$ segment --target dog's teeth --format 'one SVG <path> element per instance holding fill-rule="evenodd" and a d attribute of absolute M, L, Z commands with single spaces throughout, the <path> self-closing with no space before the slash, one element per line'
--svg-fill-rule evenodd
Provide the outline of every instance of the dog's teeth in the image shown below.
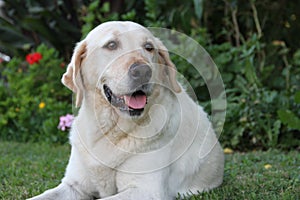
<path fill-rule="evenodd" d="M 124 103 L 124 99 L 120 98 L 116 98 L 116 103 L 119 104 L 123 104 Z"/>

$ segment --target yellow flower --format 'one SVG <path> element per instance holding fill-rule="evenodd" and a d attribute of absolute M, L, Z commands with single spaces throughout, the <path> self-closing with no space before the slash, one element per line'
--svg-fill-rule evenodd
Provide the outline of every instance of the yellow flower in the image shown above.
<path fill-rule="evenodd" d="M 239 122 L 247 122 L 247 117 L 241 117 L 239 120 Z"/>
<path fill-rule="evenodd" d="M 229 148 L 225 148 L 224 151 L 225 154 L 232 154 L 233 152 L 233 150 Z"/>
<path fill-rule="evenodd" d="M 295 14 L 292 14 L 290 17 L 292 21 L 295 21 L 297 18 Z"/>
<path fill-rule="evenodd" d="M 291 26 L 289 22 L 287 20 L 284 25 L 285 25 L 286 28 L 290 28 Z"/>
<path fill-rule="evenodd" d="M 265 169 L 269 169 L 272 168 L 272 165 L 268 164 L 265 164 L 264 167 Z"/>
<path fill-rule="evenodd" d="M 44 108 L 46 104 L 43 102 L 42 101 L 39 105 L 39 108 L 42 109 Z"/>

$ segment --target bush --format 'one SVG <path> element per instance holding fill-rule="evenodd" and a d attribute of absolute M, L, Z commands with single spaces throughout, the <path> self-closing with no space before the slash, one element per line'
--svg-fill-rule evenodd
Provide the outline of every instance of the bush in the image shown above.
<path fill-rule="evenodd" d="M 26 62 L 24 57 L 21 59 L 17 57 L 12 59 L 9 63 L 1 63 L 0 73 L 3 77 L 0 82 L 0 95 L 1 99 L 0 104 L 0 137 L 5 140 L 26 141 L 40 141 L 64 143 L 68 136 L 66 132 L 59 131 L 57 127 L 59 123 L 59 117 L 71 111 L 71 93 L 61 84 L 60 79 L 65 70 L 66 66 L 63 59 L 59 58 L 58 53 L 55 49 L 46 47 L 45 45 L 40 45 L 36 50 L 36 54 L 41 54 L 41 59 L 31 60 L 32 65 L 28 63 L 29 57 Z"/>
<path fill-rule="evenodd" d="M 74 42 L 80 39 L 80 23 L 78 16 L 79 8 L 83 5 L 78 1 L 71 1 L 67 0 L 57 1 L 35 1 L 27 0 L 23 1 L 19 0 L 7 0 L 5 3 L 5 7 L 1 10 L 0 21 L 0 32 L 2 36 L 0 40 L 0 51 L 12 56 L 21 55 L 28 52 L 31 48 L 35 49 L 39 45 L 43 43 L 55 48 L 60 51 L 60 55 L 62 55 L 66 58 L 68 58 L 74 45 Z"/>
<path fill-rule="evenodd" d="M 194 29 L 192 36 L 195 39 L 210 53 L 220 72 L 225 85 L 227 96 L 226 122 L 220 138 L 222 145 L 242 150 L 256 148 L 260 148 L 265 149 L 277 147 L 288 149 L 299 147 L 300 143 L 299 136 L 300 96 L 300 85 L 299 50 L 292 55 L 294 56 L 289 56 L 289 50 L 283 41 L 274 41 L 271 43 L 264 43 L 255 33 L 237 46 L 227 42 L 219 44 L 210 44 L 211 36 L 207 33 L 205 29 Z M 211 100 L 205 83 L 199 73 L 186 61 L 190 59 L 185 60 L 173 54 L 172 59 L 176 65 L 179 72 L 184 75 L 191 85 L 201 105 L 204 105 L 207 112 L 212 114 L 211 105 Z M 180 48 L 192 54 L 193 50 L 187 49 L 188 45 L 182 44 Z M 218 128 L 218 121 L 212 118 L 215 128 Z M 223 110 L 215 110 L 214 114 Z M 204 59 L 198 61 L 204 63 Z"/>
<path fill-rule="evenodd" d="M 209 45 L 203 44 L 212 56 L 218 67 L 222 76 L 226 88 L 227 96 L 227 102 L 226 121 L 223 132 L 220 138 L 224 146 L 229 146 L 240 150 L 252 148 L 262 148 L 264 149 L 278 147 L 289 149 L 299 147 L 299 126 L 294 125 L 299 121 L 300 111 L 300 102 L 296 100 L 300 90 L 300 84 L 299 51 L 295 52 L 293 56 L 288 55 L 289 50 L 283 41 L 274 41 L 270 44 L 264 42 L 255 34 L 237 46 L 227 43 Z M 196 93 L 203 95 L 199 87 Z M 194 38 L 200 37 L 199 42 L 203 41 L 199 35 Z"/>

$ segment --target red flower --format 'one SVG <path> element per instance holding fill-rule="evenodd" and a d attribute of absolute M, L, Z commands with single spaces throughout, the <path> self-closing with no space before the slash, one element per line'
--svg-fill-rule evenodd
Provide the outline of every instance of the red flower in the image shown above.
<path fill-rule="evenodd" d="M 60 65 L 61 68 L 65 68 L 66 65 L 63 61 Z"/>
<path fill-rule="evenodd" d="M 40 53 L 36 52 L 37 53 L 32 53 L 27 55 L 26 57 L 26 61 L 31 65 L 35 63 L 36 63 L 40 62 L 38 61 L 42 59 L 42 55 Z"/>

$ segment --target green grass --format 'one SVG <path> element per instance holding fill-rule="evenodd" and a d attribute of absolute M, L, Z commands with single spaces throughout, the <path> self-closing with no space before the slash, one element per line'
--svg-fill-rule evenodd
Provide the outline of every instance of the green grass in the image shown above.
<path fill-rule="evenodd" d="M 45 144 L 29 144 L 9 142 L 0 142 L 0 179 L 1 183 L 0 188 L 0 199 L 9 200 L 18 200 L 25 199 L 57 185 L 59 184 L 62 177 L 69 157 L 69 145 L 61 146 L 57 146 Z"/>
<path fill-rule="evenodd" d="M 246 153 L 237 153 L 226 155 L 226 164 L 225 169 L 224 182 L 221 187 L 206 193 L 199 194 L 185 199 L 234 199 L 238 200 L 261 199 L 280 200 L 291 199 L 300 199 L 300 157 L 298 151 L 283 152 L 278 150 L 270 150 L 266 152 L 259 151 Z M 59 184 L 62 177 L 68 160 L 70 149 L 68 145 L 61 146 L 45 144 L 28 144 L 9 142 L 0 142 L 0 178 L 1 182 L 0 189 L 0 199 L 11 200 L 24 199 L 40 193 Z M 269 169 L 265 169 L 266 164 L 273 166 Z"/>

